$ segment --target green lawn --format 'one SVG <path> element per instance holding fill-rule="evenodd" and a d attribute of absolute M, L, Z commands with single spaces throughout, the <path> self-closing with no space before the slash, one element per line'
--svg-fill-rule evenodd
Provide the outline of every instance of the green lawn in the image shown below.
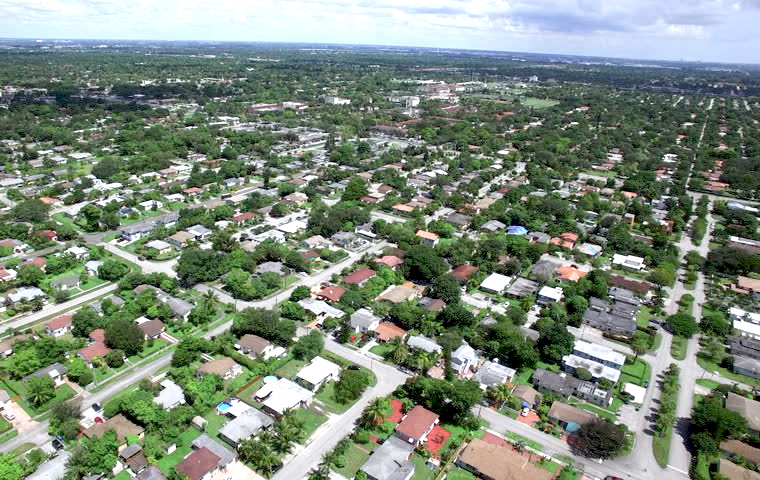
<path fill-rule="evenodd" d="M 560 102 L 556 100 L 550 99 L 544 99 L 532 97 L 524 97 L 520 99 L 520 104 L 527 107 L 531 107 L 540 109 L 552 107 L 559 104 Z"/>
<path fill-rule="evenodd" d="M 369 457 L 369 454 L 365 453 L 356 446 L 353 443 L 344 456 L 345 465 L 339 469 L 333 465 L 333 470 L 346 478 L 353 478 L 356 474 L 361 466 L 366 462 Z"/>
<path fill-rule="evenodd" d="M 672 432 L 672 426 L 661 436 L 656 434 L 653 438 L 653 451 L 656 461 L 662 468 L 666 468 L 668 464 Z"/>
<path fill-rule="evenodd" d="M 446 443 L 442 446 L 441 451 L 444 451 L 448 448 L 455 448 L 462 444 L 465 439 L 482 438 L 485 433 L 485 430 L 481 429 L 470 431 L 458 426 L 447 424 L 441 424 L 442 428 L 451 433 L 451 436 L 447 439 Z"/>
<path fill-rule="evenodd" d="M 505 437 L 515 441 L 516 442 L 522 442 L 527 446 L 538 452 L 542 451 L 543 447 L 539 444 L 517 434 L 512 432 L 506 432 L 504 435 Z"/>
<path fill-rule="evenodd" d="M 337 402 L 334 398 L 334 392 L 335 382 L 331 381 L 326 384 L 316 396 L 317 400 L 324 404 L 327 410 L 332 413 L 341 414 L 350 408 L 356 401 L 343 404 Z"/>
<path fill-rule="evenodd" d="M 652 352 L 656 352 L 659 348 L 662 342 L 662 335 L 658 333 L 659 334 L 655 334 L 654 339 L 651 348 L 647 351 Z"/>
<path fill-rule="evenodd" d="M 709 372 L 716 372 L 722 377 L 728 380 L 746 384 L 750 386 L 760 386 L 760 381 L 753 378 L 738 374 L 737 374 L 717 365 L 717 364 L 698 355 L 697 360 L 698 365 Z"/>
<path fill-rule="evenodd" d="M 712 380 L 706 379 L 698 379 L 696 383 L 701 386 L 711 389 L 711 390 L 716 388 L 720 385 L 722 385 L 720 383 Z"/>
<path fill-rule="evenodd" d="M 533 464 L 556 475 L 558 470 L 559 470 L 560 466 L 559 464 L 553 461 L 546 461 L 544 462 L 533 462 Z"/>
<path fill-rule="evenodd" d="M 687 344 L 687 340 L 682 337 L 678 336 L 673 336 L 671 347 L 671 355 L 674 359 L 679 360 L 684 360 L 686 356 Z"/>
<path fill-rule="evenodd" d="M 467 471 L 455 466 L 455 467 L 448 471 L 446 475 L 446 480 L 474 480 L 476 477 L 471 473 Z"/>
<path fill-rule="evenodd" d="M 215 406 L 211 411 L 207 413 L 204 417 L 208 422 L 206 426 L 205 431 L 210 437 L 215 437 L 218 433 L 221 427 L 229 420 L 226 416 L 222 415 L 217 415 Z"/>
<path fill-rule="evenodd" d="M 614 413 L 587 403 L 580 403 L 578 404 L 574 404 L 574 406 L 582 410 L 588 411 L 597 415 L 609 421 L 614 423 L 617 419 Z"/>
<path fill-rule="evenodd" d="M 621 385 L 628 382 L 643 386 L 644 383 L 649 381 L 651 373 L 651 368 L 646 362 L 639 358 L 635 363 L 631 364 L 626 363 L 623 367 L 619 383 Z"/>
<path fill-rule="evenodd" d="M 519 371 L 519 372 L 515 377 L 513 381 L 516 385 L 531 385 L 530 379 L 535 371 L 535 369 L 530 368 L 526 368 Z"/>
<path fill-rule="evenodd" d="M 299 443 L 304 444 L 313 433 L 327 420 L 327 416 L 304 409 L 296 409 L 293 414 L 304 422 L 304 427 L 298 440 Z"/>
<path fill-rule="evenodd" d="M 17 436 L 18 435 L 18 431 L 17 430 L 13 430 L 11 431 L 6 433 L 2 435 L 0 435 L 0 444 L 4 443 Z"/>
<path fill-rule="evenodd" d="M 11 429 L 12 425 L 7 421 L 4 418 L 0 417 L 0 433 L 3 433 Z"/>
<path fill-rule="evenodd" d="M 191 448 L 190 446 L 193 440 L 200 436 L 201 432 L 191 427 L 182 434 L 179 441 L 177 443 L 177 449 L 172 454 L 162 457 L 158 462 L 158 466 L 165 475 L 169 475 L 176 465 L 180 463 L 187 455 L 191 453 Z"/>
<path fill-rule="evenodd" d="M 388 343 L 380 344 L 375 346 L 370 349 L 370 352 L 375 354 L 383 358 L 386 358 L 386 355 L 393 351 L 395 349 L 395 345 Z"/>
<path fill-rule="evenodd" d="M 274 372 L 275 375 L 292 380 L 300 370 L 306 363 L 305 361 L 296 359 L 292 359 Z"/>
<path fill-rule="evenodd" d="M 128 474 L 126 470 L 122 470 L 119 474 L 114 477 L 113 476 L 113 480 L 131 480 L 132 477 Z"/>
<path fill-rule="evenodd" d="M 416 453 L 412 455 L 411 461 L 415 464 L 415 471 L 410 480 L 433 480 L 435 476 L 434 472 L 429 468 L 427 467 L 425 459 Z"/>
<path fill-rule="evenodd" d="M 646 328 L 649 326 L 649 320 L 656 316 L 651 313 L 650 307 L 646 306 L 642 306 L 639 311 L 636 317 L 637 324 L 639 327 Z"/>

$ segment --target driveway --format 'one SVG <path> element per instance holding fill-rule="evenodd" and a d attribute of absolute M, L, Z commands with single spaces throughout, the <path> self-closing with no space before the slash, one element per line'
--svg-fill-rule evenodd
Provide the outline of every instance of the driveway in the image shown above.
<path fill-rule="evenodd" d="M 34 421 L 16 402 L 11 402 L 3 408 L 3 413 L 11 413 L 16 417 L 12 420 L 7 420 L 12 424 L 13 428 L 17 429 L 19 434 L 21 434 L 32 429 L 38 425 L 38 422 Z"/>

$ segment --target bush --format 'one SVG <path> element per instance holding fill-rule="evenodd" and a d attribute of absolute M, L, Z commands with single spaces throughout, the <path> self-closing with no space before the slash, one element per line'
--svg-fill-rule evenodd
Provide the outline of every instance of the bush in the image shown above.
<path fill-rule="evenodd" d="M 121 367 L 124 363 L 124 352 L 120 350 L 114 350 L 105 355 L 105 360 L 107 365 L 112 368 L 116 368 Z"/>
<path fill-rule="evenodd" d="M 364 444 L 369 442 L 371 436 L 369 431 L 365 429 L 362 428 L 357 430 L 354 435 L 354 440 L 358 443 Z"/>

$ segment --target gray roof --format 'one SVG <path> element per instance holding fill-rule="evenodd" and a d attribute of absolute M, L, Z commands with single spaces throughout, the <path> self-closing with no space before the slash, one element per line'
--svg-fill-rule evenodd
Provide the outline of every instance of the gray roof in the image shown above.
<path fill-rule="evenodd" d="M 530 295 L 534 293 L 538 290 L 539 284 L 531 280 L 520 277 L 516 279 L 514 283 L 506 290 L 506 294 L 511 295 L 517 297 L 522 297 Z"/>
<path fill-rule="evenodd" d="M 375 450 L 361 468 L 369 477 L 378 480 L 393 480 L 397 478 L 406 478 L 407 475 L 414 470 L 414 464 L 408 460 L 414 449 L 413 445 L 409 444 L 393 435 Z"/>
<path fill-rule="evenodd" d="M 377 317 L 370 311 L 365 308 L 361 308 L 353 313 L 350 317 L 350 323 L 352 327 L 356 327 L 369 328 L 373 323 L 378 322 L 381 320 Z"/>
<path fill-rule="evenodd" d="M 138 444 L 135 444 L 128 446 L 123 450 L 119 453 L 120 458 L 128 459 L 142 450 L 142 447 Z"/>
<path fill-rule="evenodd" d="M 163 474 L 160 469 L 155 466 L 150 466 L 135 476 L 135 480 L 166 480 L 166 478 Z"/>
<path fill-rule="evenodd" d="M 472 222 L 472 217 L 467 215 L 461 214 L 457 212 L 454 212 L 447 217 L 446 221 L 451 224 L 457 226 L 467 226 Z"/>
<path fill-rule="evenodd" d="M 263 429 L 270 427 L 274 423 L 274 418 L 255 408 L 250 408 L 240 415 L 223 426 L 219 431 L 221 437 L 228 439 L 237 444 L 246 439 L 257 434 Z"/>
<path fill-rule="evenodd" d="M 79 275 L 69 275 L 52 281 L 51 280 L 50 285 L 55 288 L 65 286 L 69 288 L 76 287 L 79 283 Z"/>
<path fill-rule="evenodd" d="M 262 263 L 256 267 L 255 273 L 259 274 L 268 273 L 275 273 L 279 275 L 285 274 L 284 266 L 283 266 L 282 262 L 274 262 L 271 261 Z"/>
<path fill-rule="evenodd" d="M 575 393 L 576 389 L 581 382 L 576 378 L 566 374 L 559 374 L 543 369 L 538 368 L 533 374 L 532 381 L 540 390 L 546 390 L 553 393 L 567 397 Z"/>
<path fill-rule="evenodd" d="M 42 378 L 50 375 L 50 373 L 54 371 L 58 373 L 58 375 L 65 375 L 68 371 L 67 367 L 60 363 L 54 363 L 54 364 L 44 367 L 29 375 L 25 379 L 32 377 Z"/>
<path fill-rule="evenodd" d="M 486 386 L 493 386 L 506 383 L 512 380 L 516 373 L 514 369 L 505 366 L 491 361 L 486 361 L 474 375 L 472 379 Z"/>
<path fill-rule="evenodd" d="M 441 350 L 440 345 L 424 336 L 410 336 L 407 342 L 409 347 L 419 349 L 431 353 L 435 352 L 440 354 Z"/>
<path fill-rule="evenodd" d="M 152 232 L 155 228 L 155 224 L 153 220 L 149 220 L 151 221 L 142 222 L 120 228 L 120 233 L 129 235 L 133 234 L 138 233 Z"/>
<path fill-rule="evenodd" d="M 235 459 L 236 455 L 228 449 L 204 433 L 195 439 L 192 443 L 192 448 L 195 450 L 205 447 L 220 458 L 218 465 L 221 467 L 225 466 Z"/>
<path fill-rule="evenodd" d="M 175 297 L 170 297 L 165 303 L 170 307 L 174 314 L 178 316 L 183 317 L 190 313 L 193 309 L 193 305 L 185 301 Z"/>
<path fill-rule="evenodd" d="M 497 220 L 490 220 L 486 222 L 481 226 L 481 230 L 488 231 L 492 231 L 502 230 L 506 228 L 505 224 Z"/>

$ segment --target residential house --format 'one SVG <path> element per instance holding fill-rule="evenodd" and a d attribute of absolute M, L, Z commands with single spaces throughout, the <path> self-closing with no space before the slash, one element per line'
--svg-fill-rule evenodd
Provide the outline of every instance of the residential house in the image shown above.
<path fill-rule="evenodd" d="M 522 385 L 518 385 L 513 389 L 512 393 L 515 397 L 522 402 L 522 407 L 532 407 L 536 405 L 539 397 L 539 392 L 533 388 L 529 386 Z"/>
<path fill-rule="evenodd" d="M 30 302 L 36 299 L 40 298 L 44 299 L 46 296 L 44 292 L 40 289 L 36 287 L 21 287 L 8 294 L 6 299 L 8 303 L 13 304 L 28 302 Z"/>
<path fill-rule="evenodd" d="M 464 341 L 456 350 L 451 353 L 451 366 L 455 372 L 456 372 L 460 375 L 464 375 L 470 372 L 473 367 L 477 365 L 478 358 L 475 354 L 475 350 L 468 344 Z"/>
<path fill-rule="evenodd" d="M 342 248 L 349 249 L 355 248 L 359 246 L 365 242 L 365 241 L 352 232 L 337 232 L 330 237 L 330 240 L 336 245 Z"/>
<path fill-rule="evenodd" d="M 184 231 L 180 231 L 175 233 L 167 238 L 168 243 L 180 249 L 185 247 L 189 241 L 195 241 L 195 236 L 188 232 Z"/>
<path fill-rule="evenodd" d="M 13 239 L 7 239 L 0 241 L 0 247 L 4 247 L 10 249 L 13 254 L 21 254 L 26 252 L 30 248 L 27 244 L 19 240 Z"/>
<path fill-rule="evenodd" d="M 426 440 L 428 435 L 439 422 L 439 416 L 423 407 L 418 405 L 408 412 L 402 419 L 395 430 L 397 436 L 404 441 L 416 447 L 422 445 Z"/>
<path fill-rule="evenodd" d="M 105 345 L 105 331 L 102 329 L 96 329 L 89 333 L 90 340 L 90 344 L 77 352 L 77 356 L 85 361 L 91 369 L 94 365 L 95 358 L 102 359 L 112 350 Z"/>
<path fill-rule="evenodd" d="M 380 343 L 386 343 L 398 339 L 403 340 L 406 335 L 406 331 L 403 329 L 390 322 L 382 321 L 374 330 L 374 335 L 376 340 Z"/>
<path fill-rule="evenodd" d="M 165 255 L 171 252 L 172 245 L 168 243 L 161 240 L 153 240 L 145 244 L 145 248 L 152 250 L 158 255 Z"/>
<path fill-rule="evenodd" d="M 551 239 L 549 243 L 556 246 L 566 249 L 571 250 L 574 248 L 575 244 L 578 240 L 578 235 L 574 233 L 565 232 L 567 233 L 562 233 L 559 237 Z"/>
<path fill-rule="evenodd" d="M 456 465 L 483 480 L 550 480 L 554 477 L 554 473 L 526 461 L 523 455 L 511 448 L 487 442 L 478 438 L 474 438 L 467 445 L 456 460 Z"/>
<path fill-rule="evenodd" d="M 316 294 L 316 298 L 319 300 L 335 303 L 339 302 L 342 297 L 345 293 L 345 289 L 343 287 L 332 285 L 327 285 L 319 289 Z"/>
<path fill-rule="evenodd" d="M 237 454 L 233 451 L 232 451 L 221 444 L 204 433 L 193 440 L 190 447 L 195 451 L 206 448 L 218 457 L 217 465 L 219 469 L 223 470 L 231 463 L 235 461 Z"/>
<path fill-rule="evenodd" d="M 16 270 L 9 268 L 8 269 L 4 268 L 0 268 L 0 282 L 9 282 L 14 280 L 17 278 L 17 274 Z"/>
<path fill-rule="evenodd" d="M 447 217 L 446 220 L 448 223 L 457 228 L 462 229 L 468 228 L 472 221 L 472 217 L 467 215 L 462 214 L 457 212 L 454 212 Z"/>
<path fill-rule="evenodd" d="M 719 463 L 718 470 L 720 477 L 729 480 L 760 480 L 760 473 L 741 466 L 725 458 L 721 458 Z M 712 183 L 718 183 L 717 181 Z"/>
<path fill-rule="evenodd" d="M 532 232 L 528 233 L 527 237 L 530 243 L 534 243 L 548 245 L 552 240 L 551 236 L 543 232 Z"/>
<path fill-rule="evenodd" d="M 499 295 L 506 289 L 511 281 L 511 277 L 506 276 L 498 273 L 492 273 L 485 279 L 481 283 L 479 287 L 482 290 L 486 292 Z"/>
<path fill-rule="evenodd" d="M 438 313 L 446 307 L 446 302 L 440 299 L 436 299 L 428 297 L 423 297 L 418 301 L 418 306 L 429 312 Z"/>
<path fill-rule="evenodd" d="M 720 450 L 728 455 L 729 459 L 734 460 L 738 460 L 740 459 L 748 462 L 754 465 L 760 465 L 760 449 L 735 439 L 728 439 L 730 440 L 725 440 L 720 443 Z"/>
<path fill-rule="evenodd" d="M 99 315 L 104 315 L 103 306 L 103 301 L 97 301 L 90 304 L 89 308 Z M 112 295 L 106 299 L 114 306 L 119 307 L 124 305 L 125 301 L 116 295 Z"/>
<path fill-rule="evenodd" d="M 565 293 L 561 287 L 555 287 L 543 286 L 539 291 L 536 298 L 536 302 L 541 305 L 547 305 L 551 303 L 555 303 L 560 301 Z"/>
<path fill-rule="evenodd" d="M 561 282 L 573 283 L 577 283 L 581 279 L 586 276 L 586 272 L 582 271 L 577 268 L 573 266 L 562 266 L 557 269 L 557 280 Z"/>
<path fill-rule="evenodd" d="M 728 311 L 733 328 L 740 336 L 752 338 L 760 340 L 760 313 L 749 312 L 738 307 L 731 307 Z"/>
<path fill-rule="evenodd" d="M 549 419 L 563 427 L 567 432 L 576 432 L 582 427 L 595 421 L 598 417 L 594 414 L 577 408 L 555 400 L 552 404 L 548 414 Z"/>
<path fill-rule="evenodd" d="M 507 225 L 497 220 L 490 220 L 481 225 L 480 230 L 487 233 L 494 233 L 505 229 Z"/>
<path fill-rule="evenodd" d="M 66 291 L 71 290 L 77 288 L 80 284 L 80 277 L 77 275 L 69 275 L 50 281 L 50 287 L 58 291 Z"/>
<path fill-rule="evenodd" d="M 316 391 L 326 383 L 332 380 L 337 381 L 340 375 L 341 367 L 334 363 L 319 356 L 315 356 L 310 363 L 298 372 L 297 377 L 297 381 L 306 388 L 312 391 Z"/>
<path fill-rule="evenodd" d="M 136 474 L 147 468 L 148 466 L 147 460 L 143 452 L 141 444 L 133 444 L 123 449 L 119 454 L 120 459 L 132 473 Z"/>
<path fill-rule="evenodd" d="M 509 226 L 506 231 L 507 235 L 518 236 L 525 236 L 528 234 L 528 230 L 525 227 L 521 226 Z"/>
<path fill-rule="evenodd" d="M 80 261 L 85 259 L 89 254 L 90 252 L 88 248 L 77 246 L 72 246 L 64 251 L 65 254 L 68 254 L 75 258 L 75 259 Z"/>
<path fill-rule="evenodd" d="M 169 411 L 178 406 L 185 404 L 185 397 L 182 388 L 169 379 L 167 378 L 160 382 L 161 390 L 153 399 L 153 403 L 161 406 L 164 410 Z"/>
<path fill-rule="evenodd" d="M 248 408 L 240 415 L 221 427 L 219 433 L 219 437 L 235 449 L 244 441 L 256 435 L 263 430 L 270 428 L 274 422 L 273 417 L 255 408 Z"/>
<path fill-rule="evenodd" d="M 29 335 L 16 335 L 9 338 L 0 341 L 0 358 L 6 358 L 13 354 L 13 347 L 15 343 L 23 341 L 33 337 Z"/>
<path fill-rule="evenodd" d="M 163 473 L 158 467 L 154 466 L 148 466 L 147 468 L 135 476 L 135 480 L 167 480 Z"/>
<path fill-rule="evenodd" d="M 616 267 L 630 270 L 635 271 L 642 271 L 645 267 L 644 258 L 631 255 L 627 255 L 613 254 L 612 265 Z"/>
<path fill-rule="evenodd" d="M 737 413 L 747 421 L 748 429 L 750 435 L 757 435 L 760 430 L 760 402 L 748 398 L 731 392 L 729 392 L 726 397 L 725 404 L 726 409 Z"/>
<path fill-rule="evenodd" d="M 737 356 L 745 357 L 756 360 L 760 360 L 760 340 L 750 337 L 745 337 L 737 335 L 727 336 L 727 342 L 729 346 L 729 350 L 732 355 Z"/>
<path fill-rule="evenodd" d="M 434 233 L 423 230 L 418 230 L 415 235 L 423 244 L 433 247 L 437 245 L 439 241 L 439 235 Z"/>
<path fill-rule="evenodd" d="M 24 382 L 31 378 L 49 378 L 52 380 L 55 387 L 62 385 L 64 381 L 64 377 L 68 371 L 67 367 L 60 363 L 54 363 L 54 364 L 44 367 L 38 370 L 24 378 Z"/>
<path fill-rule="evenodd" d="M 555 373 L 544 369 L 538 368 L 533 375 L 531 381 L 539 392 L 555 395 L 565 400 L 569 399 L 570 396 L 574 394 L 581 381 L 565 373 Z"/>
<path fill-rule="evenodd" d="M 254 399 L 258 402 L 262 404 L 264 410 L 279 417 L 294 408 L 308 406 L 313 398 L 314 393 L 311 391 L 286 378 L 279 378 L 278 380 L 265 383 L 254 395 Z"/>
<path fill-rule="evenodd" d="M 509 287 L 506 291 L 505 295 L 515 298 L 523 298 L 527 296 L 532 295 L 538 290 L 539 286 L 537 282 L 527 279 L 520 277 L 515 280 Z"/>
<path fill-rule="evenodd" d="M 412 300 L 416 299 L 421 297 L 424 290 L 425 289 L 408 282 L 401 285 L 392 285 L 387 288 L 376 298 L 376 302 L 386 301 L 395 304 L 403 303 Z"/>
<path fill-rule="evenodd" d="M 267 340 L 259 336 L 251 334 L 245 334 L 236 342 L 235 347 L 237 349 L 242 353 L 249 356 L 266 358 L 267 354 L 271 353 L 275 347 Z"/>
<path fill-rule="evenodd" d="M 732 286 L 732 290 L 739 293 L 745 294 L 752 295 L 755 300 L 760 300 L 760 280 L 746 277 L 739 275 L 737 278 L 736 284 Z"/>
<path fill-rule="evenodd" d="M 251 212 L 245 212 L 234 216 L 232 219 L 233 222 L 239 225 L 250 221 L 254 219 L 255 218 L 255 214 Z"/>
<path fill-rule="evenodd" d="M 368 268 L 361 268 L 342 278 L 342 283 L 349 285 L 354 285 L 360 288 L 364 287 L 369 279 L 376 276 L 376 272 Z"/>
<path fill-rule="evenodd" d="M 319 249 L 326 248 L 332 245 L 332 242 L 320 235 L 315 235 L 301 241 L 300 243 L 302 247 L 309 249 Z"/>
<path fill-rule="evenodd" d="M 451 271 L 451 275 L 460 283 L 464 284 L 477 272 L 479 268 L 475 266 L 471 265 L 462 265 L 457 267 Z"/>
<path fill-rule="evenodd" d="M 212 233 L 212 231 L 205 227 L 201 225 L 193 225 L 185 230 L 192 235 L 197 242 L 204 242 L 208 240 Z"/>
<path fill-rule="evenodd" d="M 351 327 L 355 333 L 366 333 L 375 330 L 378 326 L 381 320 L 369 310 L 365 308 L 361 308 L 353 313 L 350 318 L 350 323 Z"/>
<path fill-rule="evenodd" d="M 136 437 L 140 439 L 144 438 L 144 429 L 128 420 L 124 415 L 119 414 L 101 423 L 96 423 L 82 432 L 86 438 L 101 438 L 108 431 L 113 430 L 116 434 L 119 445 L 119 452 L 123 451 L 127 446 L 127 437 Z"/>
<path fill-rule="evenodd" d="M 414 473 L 415 469 L 415 465 L 409 459 L 415 447 L 397 437 L 390 437 L 372 452 L 368 460 L 361 466 L 360 470 L 365 473 L 370 480 L 410 480 Z"/>
<path fill-rule="evenodd" d="M 739 356 L 734 357 L 733 371 L 736 373 L 747 376 L 751 378 L 760 379 L 760 361 L 753 358 Z"/>
<path fill-rule="evenodd" d="M 434 354 L 440 354 L 442 350 L 442 347 L 432 340 L 426 337 L 419 335 L 416 335 L 408 337 L 407 344 L 410 349 L 415 349 L 423 351 L 427 353 Z"/>
<path fill-rule="evenodd" d="M 145 317 L 141 317 L 135 320 L 140 330 L 143 334 L 146 340 L 151 339 L 155 339 L 159 338 L 164 331 L 165 326 L 162 321 L 157 319 L 149 320 Z"/>
<path fill-rule="evenodd" d="M 99 271 L 100 267 L 105 263 L 100 260 L 91 260 L 86 262 L 84 266 L 84 271 L 87 275 L 94 276 L 98 276 Z"/>
<path fill-rule="evenodd" d="M 208 374 L 219 375 L 222 379 L 227 380 L 236 377 L 243 372 L 242 367 L 229 357 L 223 357 L 202 364 L 197 370 L 197 374 L 201 376 Z"/>
<path fill-rule="evenodd" d="M 572 354 L 564 356 L 562 362 L 566 372 L 574 373 L 579 368 L 587 369 L 595 380 L 602 378 L 609 380 L 612 384 L 616 384 L 620 377 L 622 367 L 625 363 L 625 355 L 617 352 L 605 346 L 598 344 L 586 342 L 582 340 L 576 340 L 574 345 Z"/>
<path fill-rule="evenodd" d="M 121 238 L 128 242 L 134 242 L 151 234 L 155 228 L 155 224 L 151 221 L 146 222 L 142 222 L 120 228 L 119 232 Z"/>
<path fill-rule="evenodd" d="M 47 322 L 45 329 L 46 333 L 55 337 L 59 337 L 71 331 L 73 327 L 72 319 L 74 315 L 69 314 L 63 315 L 56 318 Z"/>
<path fill-rule="evenodd" d="M 381 265 L 394 270 L 402 264 L 403 260 L 397 256 L 393 255 L 386 255 L 374 260 L 375 264 Z"/>
<path fill-rule="evenodd" d="M 212 474 L 219 469 L 218 463 L 221 459 L 205 446 L 192 452 L 181 462 L 173 468 L 190 480 L 206 480 Z"/>
<path fill-rule="evenodd" d="M 480 384 L 481 389 L 485 389 L 503 384 L 511 383 L 516 373 L 514 369 L 507 367 L 496 362 L 488 360 L 484 362 L 473 376 L 472 379 Z"/>
<path fill-rule="evenodd" d="M 317 325 L 322 325 L 326 318 L 342 318 L 346 313 L 321 300 L 316 300 L 309 297 L 302 299 L 297 302 L 299 306 L 300 306 L 313 317 Z"/>
<path fill-rule="evenodd" d="M 255 270 L 255 274 L 260 275 L 267 273 L 272 273 L 276 274 L 281 277 L 288 275 L 288 270 L 282 262 L 268 261 L 269 262 L 264 262 L 258 265 Z"/>

